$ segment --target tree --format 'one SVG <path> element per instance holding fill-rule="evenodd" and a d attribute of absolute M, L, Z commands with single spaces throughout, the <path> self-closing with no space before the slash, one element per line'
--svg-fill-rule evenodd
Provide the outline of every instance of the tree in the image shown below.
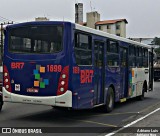
<path fill-rule="evenodd" d="M 159 45 L 159 47 L 154 50 L 157 55 L 160 56 L 160 38 L 156 37 L 155 37 L 152 42 L 152 44 L 157 45 Z"/>
<path fill-rule="evenodd" d="M 156 45 L 160 45 L 160 38 L 156 37 L 155 37 L 152 42 L 152 44 Z"/>
<path fill-rule="evenodd" d="M 154 50 L 157 55 L 160 56 L 160 48 L 157 48 Z"/>

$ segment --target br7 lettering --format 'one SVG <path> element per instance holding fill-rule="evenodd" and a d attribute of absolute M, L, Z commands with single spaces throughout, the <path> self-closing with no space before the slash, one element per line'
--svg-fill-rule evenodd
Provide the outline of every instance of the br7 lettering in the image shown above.
<path fill-rule="evenodd" d="M 23 69 L 24 65 L 24 62 L 11 62 L 11 68 L 14 69 Z"/>
<path fill-rule="evenodd" d="M 79 73 L 81 73 L 80 77 L 81 81 L 82 84 L 87 83 L 92 83 L 93 73 L 94 73 L 93 70 L 81 70 L 81 72 Z"/>

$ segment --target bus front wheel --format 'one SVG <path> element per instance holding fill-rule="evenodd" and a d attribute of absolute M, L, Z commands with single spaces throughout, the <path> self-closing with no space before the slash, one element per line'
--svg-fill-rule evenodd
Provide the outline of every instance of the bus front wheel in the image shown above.
<path fill-rule="evenodd" d="M 144 83 L 142 90 L 142 94 L 136 98 L 139 98 L 137 99 L 141 101 L 144 100 L 144 95 L 147 90 L 147 87 Z"/>
<path fill-rule="evenodd" d="M 106 98 L 106 103 L 104 107 L 105 112 L 107 112 L 107 113 L 112 111 L 114 107 L 114 92 L 112 87 L 109 87 Z"/>

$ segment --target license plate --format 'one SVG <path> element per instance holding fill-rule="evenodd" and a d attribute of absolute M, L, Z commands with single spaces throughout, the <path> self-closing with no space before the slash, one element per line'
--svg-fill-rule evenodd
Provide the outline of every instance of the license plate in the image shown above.
<path fill-rule="evenodd" d="M 34 93 L 38 93 L 39 90 L 34 88 L 27 88 L 27 92 Z"/>

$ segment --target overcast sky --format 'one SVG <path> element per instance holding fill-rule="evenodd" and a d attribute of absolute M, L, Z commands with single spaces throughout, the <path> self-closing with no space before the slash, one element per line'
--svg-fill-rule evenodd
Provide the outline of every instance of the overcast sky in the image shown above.
<path fill-rule="evenodd" d="M 84 22 L 86 19 L 86 12 L 94 11 L 98 11 L 101 15 L 101 20 L 108 20 L 126 18 L 128 22 L 127 27 L 127 37 L 153 37 L 157 36 L 160 37 L 160 0 L 0 0 L 0 18 L 0 22 L 5 21 L 1 17 L 3 17 L 16 22 L 20 22 L 33 21 L 35 17 L 44 17 L 44 16 L 50 19 L 51 20 L 63 20 L 70 21 L 74 22 L 75 14 L 74 16 L 75 9 L 74 8 L 75 2 L 82 2 L 84 5 Z"/>

